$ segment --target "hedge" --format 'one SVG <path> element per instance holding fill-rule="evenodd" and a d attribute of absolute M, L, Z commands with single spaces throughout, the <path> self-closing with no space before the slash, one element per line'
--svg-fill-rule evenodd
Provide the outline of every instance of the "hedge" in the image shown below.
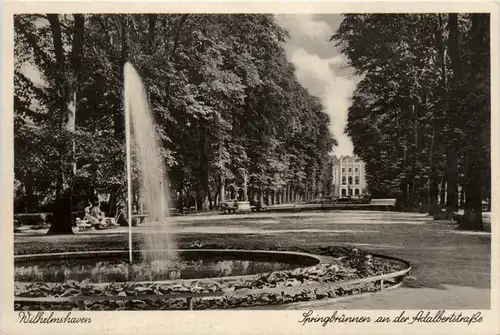
<path fill-rule="evenodd" d="M 24 214 L 18 214 L 14 215 L 15 225 L 18 226 L 29 226 L 42 225 L 50 223 L 52 218 L 52 213 L 28 213 Z"/>

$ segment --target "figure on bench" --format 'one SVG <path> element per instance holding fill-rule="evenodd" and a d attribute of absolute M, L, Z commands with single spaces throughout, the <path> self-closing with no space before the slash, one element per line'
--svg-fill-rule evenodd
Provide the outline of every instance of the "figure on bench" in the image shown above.
<path fill-rule="evenodd" d="M 89 202 L 87 206 L 84 209 L 84 215 L 83 219 L 76 218 L 76 224 L 79 231 L 83 231 L 95 229 L 100 230 L 114 227 L 118 226 L 119 220 L 124 218 L 123 212 L 119 208 L 115 217 L 106 217 L 104 212 L 101 211 L 99 201 L 95 201 L 94 203 Z"/>
<path fill-rule="evenodd" d="M 86 212 L 84 220 L 85 220 L 89 223 L 96 229 L 105 229 L 107 225 L 106 222 L 106 218 L 104 214 L 100 209 L 100 205 L 99 201 L 96 201 L 90 209 L 88 215 L 86 210 Z"/>

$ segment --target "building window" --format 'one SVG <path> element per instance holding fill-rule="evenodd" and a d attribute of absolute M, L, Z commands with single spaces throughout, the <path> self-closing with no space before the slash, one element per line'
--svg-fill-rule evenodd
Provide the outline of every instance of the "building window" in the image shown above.
<path fill-rule="evenodd" d="M 342 168 L 342 173 L 345 173 L 345 168 Z"/>
<path fill-rule="evenodd" d="M 356 172 L 358 172 L 358 168 L 356 166 L 355 171 Z"/>
<path fill-rule="evenodd" d="M 358 185 L 359 185 L 359 176 L 355 176 L 355 184 Z"/>
<path fill-rule="evenodd" d="M 345 197 L 346 195 L 346 189 L 342 189 L 342 196 Z"/>
<path fill-rule="evenodd" d="M 352 168 L 350 168 L 349 167 L 348 172 L 352 172 Z"/>
<path fill-rule="evenodd" d="M 355 194 L 357 197 L 360 193 L 358 188 L 356 188 L 355 190 Z"/>
<path fill-rule="evenodd" d="M 352 183 L 352 176 L 349 176 L 348 179 L 348 184 L 351 185 Z"/>
<path fill-rule="evenodd" d="M 345 185 L 346 183 L 346 177 L 344 176 L 342 176 L 342 184 Z"/>
<path fill-rule="evenodd" d="M 349 196 L 352 196 L 353 194 L 353 190 L 350 188 L 348 192 L 349 192 Z"/>

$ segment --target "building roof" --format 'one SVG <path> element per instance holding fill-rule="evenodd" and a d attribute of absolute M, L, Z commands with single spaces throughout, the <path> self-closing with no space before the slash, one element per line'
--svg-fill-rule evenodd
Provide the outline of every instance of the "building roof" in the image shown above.
<path fill-rule="evenodd" d="M 361 161 L 361 160 L 358 156 L 352 155 L 341 155 L 339 159 L 341 160 L 342 159 L 353 159 L 357 161 Z"/>

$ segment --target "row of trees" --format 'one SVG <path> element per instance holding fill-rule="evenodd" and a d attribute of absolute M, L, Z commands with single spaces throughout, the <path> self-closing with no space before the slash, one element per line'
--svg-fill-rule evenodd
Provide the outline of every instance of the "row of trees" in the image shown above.
<path fill-rule="evenodd" d="M 298 196 L 313 197 L 322 189 L 321 176 L 325 168 L 325 159 L 335 143 L 328 129 L 329 120 L 319 100 L 299 84 L 283 47 L 287 34 L 274 20 L 273 15 L 66 15 L 15 15 L 15 161 L 16 199 L 20 210 L 40 210 L 40 203 L 48 203 L 54 214 L 50 233 L 69 233 L 71 207 L 97 193 L 111 193 L 109 212 L 113 215 L 125 192 L 123 89 L 123 65 L 129 60 L 143 76 L 156 122 L 158 135 L 171 186 L 171 193 L 194 197 L 199 208 L 204 202 L 216 207 L 228 192 L 245 199 L 256 194 L 273 200 L 290 201 Z"/>
<path fill-rule="evenodd" d="M 435 216 L 442 215 L 437 201 L 439 188 L 443 200 L 446 192 L 446 216 L 457 210 L 458 200 L 458 184 L 464 189 L 465 213 L 463 226 L 482 229 L 481 211 L 482 199 L 490 199 L 490 19 L 488 14 L 400 14 L 394 15 L 347 15 L 332 39 L 347 57 L 350 64 L 363 79 L 357 86 L 349 111 L 346 132 L 351 136 L 356 154 L 365 161 L 369 187 L 373 192 L 397 198 L 400 205 L 405 208 L 419 208 Z"/>

